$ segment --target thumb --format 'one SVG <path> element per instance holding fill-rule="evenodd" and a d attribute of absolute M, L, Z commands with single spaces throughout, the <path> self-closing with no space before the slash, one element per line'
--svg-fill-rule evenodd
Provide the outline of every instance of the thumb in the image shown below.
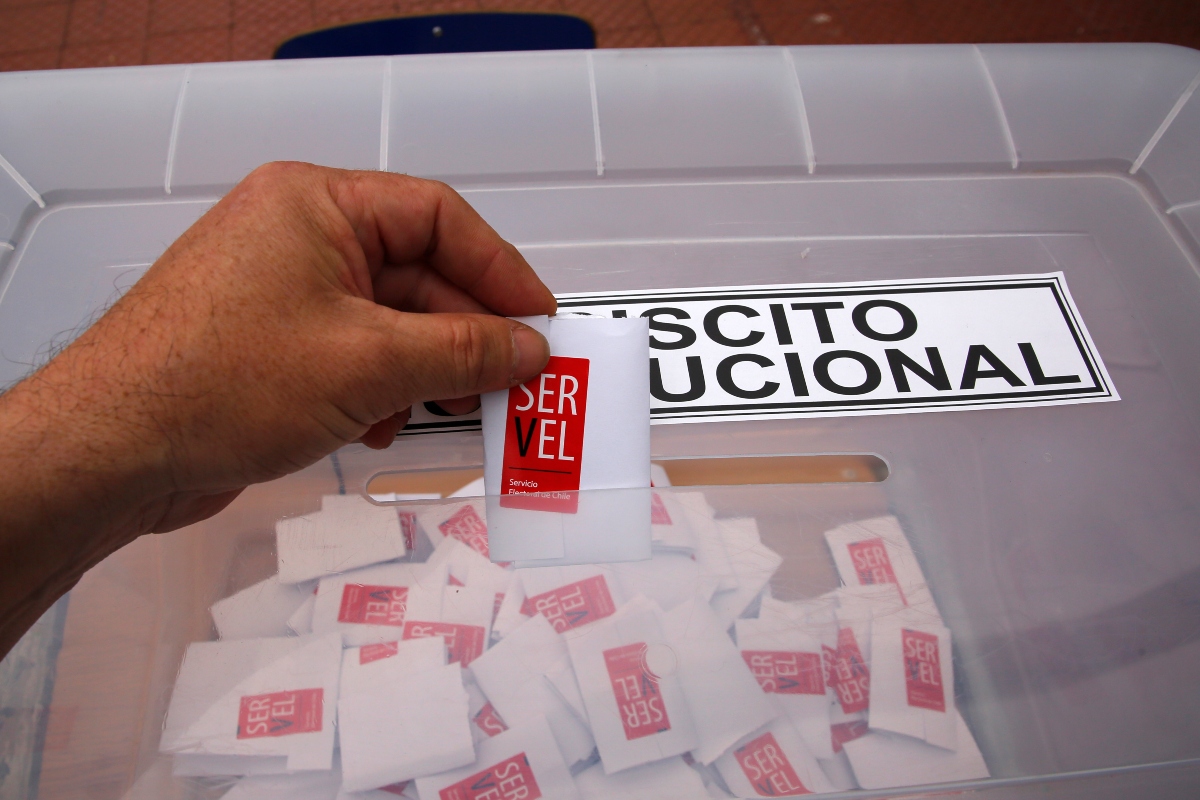
<path fill-rule="evenodd" d="M 389 414 L 418 402 L 465 397 L 508 388 L 536 376 L 545 366 L 550 356 L 548 341 L 534 329 L 503 317 L 486 314 L 412 314 L 379 308 L 392 318 L 391 346 L 387 355 L 389 375 L 397 376 L 391 400 L 397 405 Z"/>

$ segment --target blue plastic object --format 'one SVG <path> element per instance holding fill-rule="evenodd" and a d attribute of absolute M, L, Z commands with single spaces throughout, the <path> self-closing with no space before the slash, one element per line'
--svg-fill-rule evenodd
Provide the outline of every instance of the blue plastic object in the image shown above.
<path fill-rule="evenodd" d="M 561 14 L 523 13 L 462 13 L 384 19 L 351 24 L 300 35 L 285 42 L 275 51 L 274 58 L 283 59 L 406 54 L 578 49 L 595 49 L 595 34 L 590 24 L 582 18 Z"/>

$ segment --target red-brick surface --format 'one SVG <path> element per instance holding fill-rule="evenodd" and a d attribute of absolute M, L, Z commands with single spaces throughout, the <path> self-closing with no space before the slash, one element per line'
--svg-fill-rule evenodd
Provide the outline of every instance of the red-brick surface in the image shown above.
<path fill-rule="evenodd" d="M 624 47 L 856 43 L 957 42 L 1156 41 L 1200 47 L 1200 0 L 798 0 L 0 0 L 0 71 L 202 61 L 264 59 L 286 38 L 322 27 L 391 16 L 487 10 L 561 12 L 582 16 L 595 26 L 599 47 Z"/>

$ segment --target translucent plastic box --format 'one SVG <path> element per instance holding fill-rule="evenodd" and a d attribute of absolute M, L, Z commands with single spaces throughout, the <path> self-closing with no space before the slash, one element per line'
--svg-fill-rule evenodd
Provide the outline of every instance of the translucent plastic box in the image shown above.
<path fill-rule="evenodd" d="M 1074 406 L 654 426 L 651 452 L 677 484 L 700 487 L 720 518 L 755 517 L 764 543 L 784 557 L 770 592 L 785 601 L 816 596 L 838 585 L 822 532 L 846 522 L 890 513 L 900 518 L 954 641 L 955 696 L 993 777 L 948 789 L 979 797 L 1194 797 L 1200 782 L 1200 97 L 1200 53 L 1171 46 L 1116 44 L 688 49 L 494 54 L 171 66 L 0 75 L 0 381 L 8 386 L 80 331 L 220 195 L 258 164 L 280 158 L 440 178 L 457 188 L 502 235 L 517 245 L 555 293 L 590 291 L 1062 273 L 1122 399 Z M 215 638 L 209 605 L 275 572 L 275 520 L 317 510 L 322 495 L 361 492 L 375 475 L 389 491 L 447 493 L 476 476 L 483 459 L 478 432 L 407 436 L 383 454 L 352 447 L 294 476 L 253 488 L 217 518 L 177 533 L 140 539 L 93 569 L 6 665 L 31 687 L 0 721 L 0 798 L 183 798 L 219 796 L 228 782 L 175 778 L 158 742 L 176 674 L 188 643 Z M 889 790 L 889 796 L 928 795 L 928 788 Z"/>

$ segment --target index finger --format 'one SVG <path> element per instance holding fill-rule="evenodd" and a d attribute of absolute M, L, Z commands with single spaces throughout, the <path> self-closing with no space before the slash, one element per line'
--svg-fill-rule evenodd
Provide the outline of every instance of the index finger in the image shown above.
<path fill-rule="evenodd" d="M 353 227 L 367 257 L 373 279 L 389 264 L 424 263 L 492 312 L 508 316 L 555 313 L 556 300 L 517 249 L 500 237 L 458 193 L 443 183 L 380 172 L 338 172 L 330 175 L 330 193 Z"/>

